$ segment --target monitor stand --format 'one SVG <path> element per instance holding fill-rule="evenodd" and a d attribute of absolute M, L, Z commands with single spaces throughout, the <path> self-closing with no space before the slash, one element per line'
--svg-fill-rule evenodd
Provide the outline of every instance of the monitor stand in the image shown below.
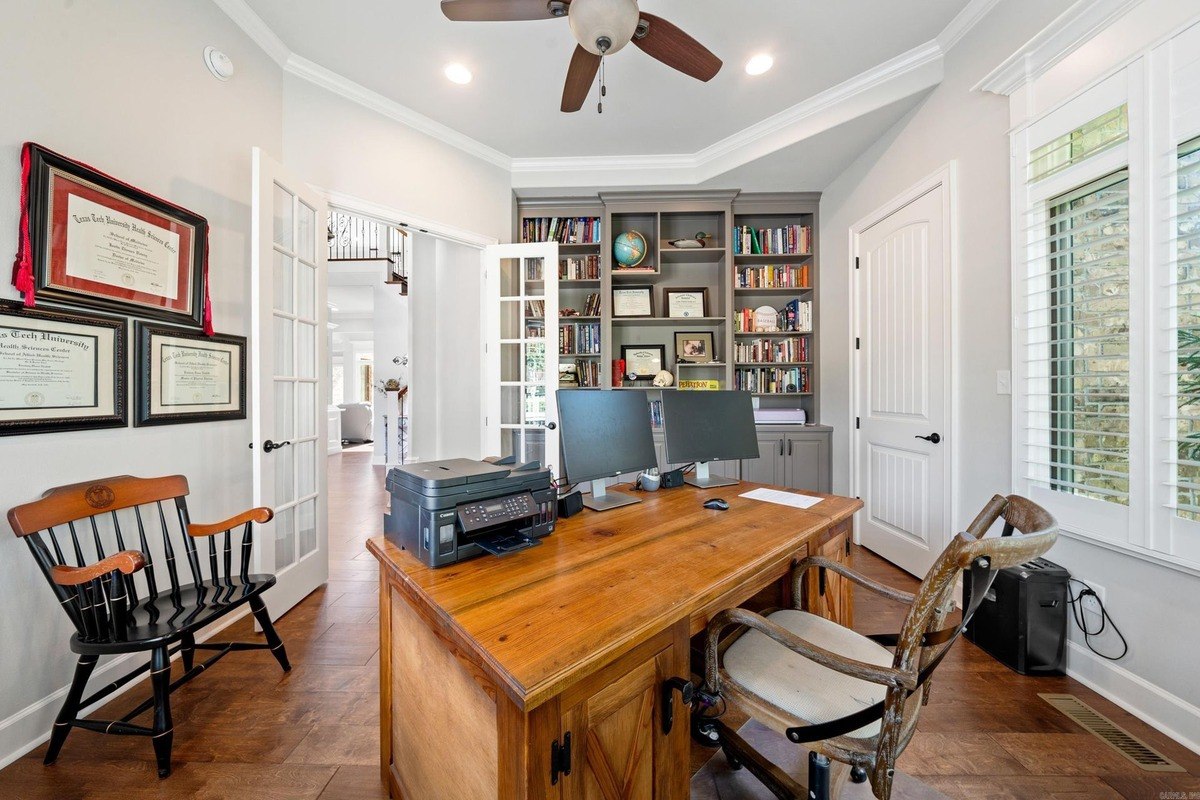
<path fill-rule="evenodd" d="M 685 478 L 685 483 L 701 488 L 710 488 L 737 485 L 740 481 L 711 475 L 708 462 L 699 462 L 696 466 L 694 475 Z"/>
<path fill-rule="evenodd" d="M 591 496 L 585 496 L 583 503 L 584 507 L 597 511 L 605 511 L 642 502 L 639 498 L 617 492 L 608 492 L 606 480 L 604 478 L 591 481 Z"/>

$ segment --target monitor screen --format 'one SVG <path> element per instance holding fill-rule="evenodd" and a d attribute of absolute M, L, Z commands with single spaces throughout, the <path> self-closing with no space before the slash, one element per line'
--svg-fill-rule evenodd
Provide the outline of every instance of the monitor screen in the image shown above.
<path fill-rule="evenodd" d="M 569 389 L 556 391 L 560 424 L 561 442 L 566 479 L 573 483 L 580 483 L 656 467 L 657 461 L 646 394 L 641 391 L 626 391 Z"/>
<path fill-rule="evenodd" d="M 663 391 L 663 418 L 667 461 L 676 464 L 757 458 L 759 453 L 751 393 L 742 391 Z"/>

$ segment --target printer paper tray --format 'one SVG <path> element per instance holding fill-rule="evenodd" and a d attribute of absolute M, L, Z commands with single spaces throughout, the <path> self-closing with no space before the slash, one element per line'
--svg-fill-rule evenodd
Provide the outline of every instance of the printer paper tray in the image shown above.
<path fill-rule="evenodd" d="M 482 549 L 496 556 L 501 556 L 527 549 L 542 544 L 540 540 L 519 533 L 509 532 L 500 532 L 471 538 L 471 541 Z"/>

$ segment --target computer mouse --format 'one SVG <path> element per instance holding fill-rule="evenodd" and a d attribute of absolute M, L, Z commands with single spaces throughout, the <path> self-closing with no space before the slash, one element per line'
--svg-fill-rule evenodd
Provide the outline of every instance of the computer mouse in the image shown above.
<path fill-rule="evenodd" d="M 703 504 L 704 507 L 709 509 L 725 511 L 729 509 L 729 505 L 726 500 L 719 498 L 713 498 L 705 501 Z"/>

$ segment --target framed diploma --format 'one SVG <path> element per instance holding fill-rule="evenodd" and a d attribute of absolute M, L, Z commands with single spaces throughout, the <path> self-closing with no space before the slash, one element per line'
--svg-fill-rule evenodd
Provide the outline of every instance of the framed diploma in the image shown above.
<path fill-rule="evenodd" d="M 653 301 L 653 287 L 647 285 L 616 288 L 612 289 L 613 299 L 613 317 L 650 317 L 654 316 Z"/>
<path fill-rule="evenodd" d="M 126 320 L 73 312 L 28 309 L 12 302 L 0 304 L 0 436 L 126 426 L 128 420 L 127 401 Z"/>
<path fill-rule="evenodd" d="M 246 337 L 222 335 L 207 336 L 197 331 L 136 321 L 134 335 L 136 346 L 135 389 L 136 401 L 134 423 L 136 427 L 246 418 Z"/>
<path fill-rule="evenodd" d="M 29 145 L 29 177 L 28 190 L 29 238 L 37 295 L 68 305 L 99 308 L 201 328 L 203 322 L 204 272 L 208 225 L 204 218 L 36 145 Z"/>
<path fill-rule="evenodd" d="M 626 376 L 633 376 L 633 379 L 652 379 L 663 369 L 666 362 L 664 345 L 621 345 L 621 352 L 622 358 L 626 364 Z"/>
<path fill-rule="evenodd" d="M 707 305 L 708 289 L 703 287 L 697 288 L 664 287 L 663 292 L 663 303 L 667 317 L 676 318 L 694 318 L 707 316 Z"/>

